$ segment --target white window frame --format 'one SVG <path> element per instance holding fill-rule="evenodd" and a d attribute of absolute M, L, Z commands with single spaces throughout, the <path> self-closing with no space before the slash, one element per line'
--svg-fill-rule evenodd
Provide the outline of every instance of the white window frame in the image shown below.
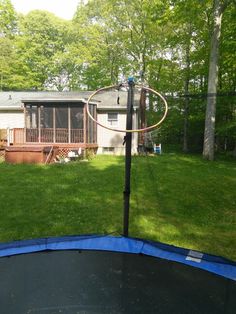
<path fill-rule="evenodd" d="M 118 112 L 108 112 L 107 115 L 107 119 L 108 125 L 113 126 L 117 126 L 118 124 Z M 109 118 L 109 114 L 114 115 L 116 115 L 116 118 Z"/>

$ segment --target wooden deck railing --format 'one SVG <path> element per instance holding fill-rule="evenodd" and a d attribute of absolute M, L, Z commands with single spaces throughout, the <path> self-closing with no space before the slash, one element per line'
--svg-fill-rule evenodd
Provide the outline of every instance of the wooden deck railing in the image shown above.
<path fill-rule="evenodd" d="M 41 134 L 40 141 L 42 142 L 49 143 L 53 143 L 54 141 L 54 130 L 51 128 L 44 128 L 46 129 L 41 129 Z"/>
<path fill-rule="evenodd" d="M 10 130 L 9 135 L 10 133 L 9 138 L 9 142 L 15 144 L 24 144 L 25 140 L 24 139 L 24 129 L 20 128 L 15 128 L 12 130 Z"/>
<path fill-rule="evenodd" d="M 82 129 L 71 129 L 71 143 L 83 143 L 84 141 L 84 130 Z"/>
<path fill-rule="evenodd" d="M 38 129 L 26 129 L 26 142 L 39 142 L 39 134 Z"/>
<path fill-rule="evenodd" d="M 13 142 L 14 144 L 37 143 L 84 143 L 84 130 L 82 129 L 71 129 L 69 135 L 69 130 L 67 129 L 54 129 L 50 128 L 32 129 L 26 129 L 25 140 L 24 137 L 24 129 L 22 129 L 16 128 L 18 129 L 13 129 Z"/>

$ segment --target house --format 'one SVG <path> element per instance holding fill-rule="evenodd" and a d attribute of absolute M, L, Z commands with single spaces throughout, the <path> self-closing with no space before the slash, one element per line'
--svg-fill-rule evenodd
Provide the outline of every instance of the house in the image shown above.
<path fill-rule="evenodd" d="M 123 143 L 125 133 L 115 132 L 101 127 L 91 120 L 88 116 L 85 107 L 88 99 L 92 92 L 83 91 L 79 92 L 12 92 L 0 92 L 0 135 L 4 134 L 0 140 L 5 141 L 5 146 L 21 147 L 26 146 L 32 147 L 51 146 L 57 146 L 61 152 L 67 153 L 71 150 L 91 149 L 95 151 L 99 154 L 124 154 L 125 151 Z M 111 128 L 124 129 L 126 128 L 127 91 L 119 91 L 119 101 L 117 101 L 117 91 L 111 91 L 96 94 L 89 104 L 89 110 L 93 117 L 100 123 Z M 135 100 L 134 107 L 133 124 L 133 128 L 138 128 L 138 100 Z M 132 152 L 136 154 L 138 145 L 138 136 L 135 132 L 133 135 Z"/>

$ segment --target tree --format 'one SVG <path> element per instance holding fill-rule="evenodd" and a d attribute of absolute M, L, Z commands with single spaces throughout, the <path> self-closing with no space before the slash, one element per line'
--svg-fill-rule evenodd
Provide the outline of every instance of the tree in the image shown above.
<path fill-rule="evenodd" d="M 6 37 L 12 36 L 16 33 L 17 29 L 17 16 L 13 6 L 10 0 L 0 0 L 0 36 L 3 37 L 8 36 Z"/>
<path fill-rule="evenodd" d="M 213 28 L 211 36 L 210 62 L 209 64 L 208 87 L 208 92 L 206 112 L 204 137 L 203 158 L 210 160 L 214 160 L 215 131 L 216 102 L 216 96 L 218 80 L 218 69 L 219 49 L 221 30 L 222 17 L 225 10 L 233 1 L 227 0 L 213 0 Z"/>
<path fill-rule="evenodd" d="M 9 76 L 12 68 L 12 64 L 15 56 L 14 57 L 14 52 L 13 43 L 11 39 L 4 37 L 0 37 L 0 91 L 1 91 L 9 89 Z"/>
<path fill-rule="evenodd" d="M 9 88 L 9 78 L 11 70 L 15 55 L 14 54 L 15 47 L 14 46 L 14 39 L 17 34 L 17 16 L 13 6 L 12 5 L 10 0 L 0 0 L 0 91 L 5 90 Z"/>
<path fill-rule="evenodd" d="M 19 78 L 17 80 L 18 84 L 15 84 L 15 89 L 35 89 L 42 90 L 46 88 L 47 83 L 51 80 L 53 76 L 60 76 L 61 73 L 55 72 L 54 59 L 59 52 L 64 52 L 65 46 L 65 35 L 67 28 L 67 22 L 46 11 L 35 10 L 30 12 L 27 16 L 23 17 L 20 22 L 20 33 L 17 37 L 16 42 L 16 50 L 19 57 L 14 66 L 14 75 Z"/>
<path fill-rule="evenodd" d="M 116 84 L 118 81 L 118 76 L 120 68 L 124 65 L 122 46 L 120 46 L 119 36 L 117 36 L 117 28 L 113 28 L 109 21 L 114 11 L 110 1 L 91 1 L 84 5 L 81 4 L 78 8 L 73 21 L 74 27 L 77 32 L 76 37 L 76 45 L 78 46 L 77 53 L 80 58 L 81 70 L 80 77 L 81 81 L 80 84 L 87 86 L 88 89 L 92 89 L 107 85 Z"/>

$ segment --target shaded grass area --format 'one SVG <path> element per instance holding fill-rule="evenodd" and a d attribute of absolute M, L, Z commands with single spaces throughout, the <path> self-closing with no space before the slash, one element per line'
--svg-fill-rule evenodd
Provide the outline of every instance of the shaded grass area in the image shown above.
<path fill-rule="evenodd" d="M 150 239 L 199 250 L 227 257 L 236 260 L 236 200 L 235 196 L 236 186 L 236 164 L 232 161 L 218 161 L 210 163 L 197 156 L 167 154 L 162 156 L 148 157 L 133 157 L 132 170 L 130 222 L 130 235 Z M 123 211 L 124 157 L 98 156 L 89 162 L 65 164 L 43 165 L 16 165 L 0 164 L 0 242 L 22 239 L 60 235 L 98 233 L 122 233 Z"/>

